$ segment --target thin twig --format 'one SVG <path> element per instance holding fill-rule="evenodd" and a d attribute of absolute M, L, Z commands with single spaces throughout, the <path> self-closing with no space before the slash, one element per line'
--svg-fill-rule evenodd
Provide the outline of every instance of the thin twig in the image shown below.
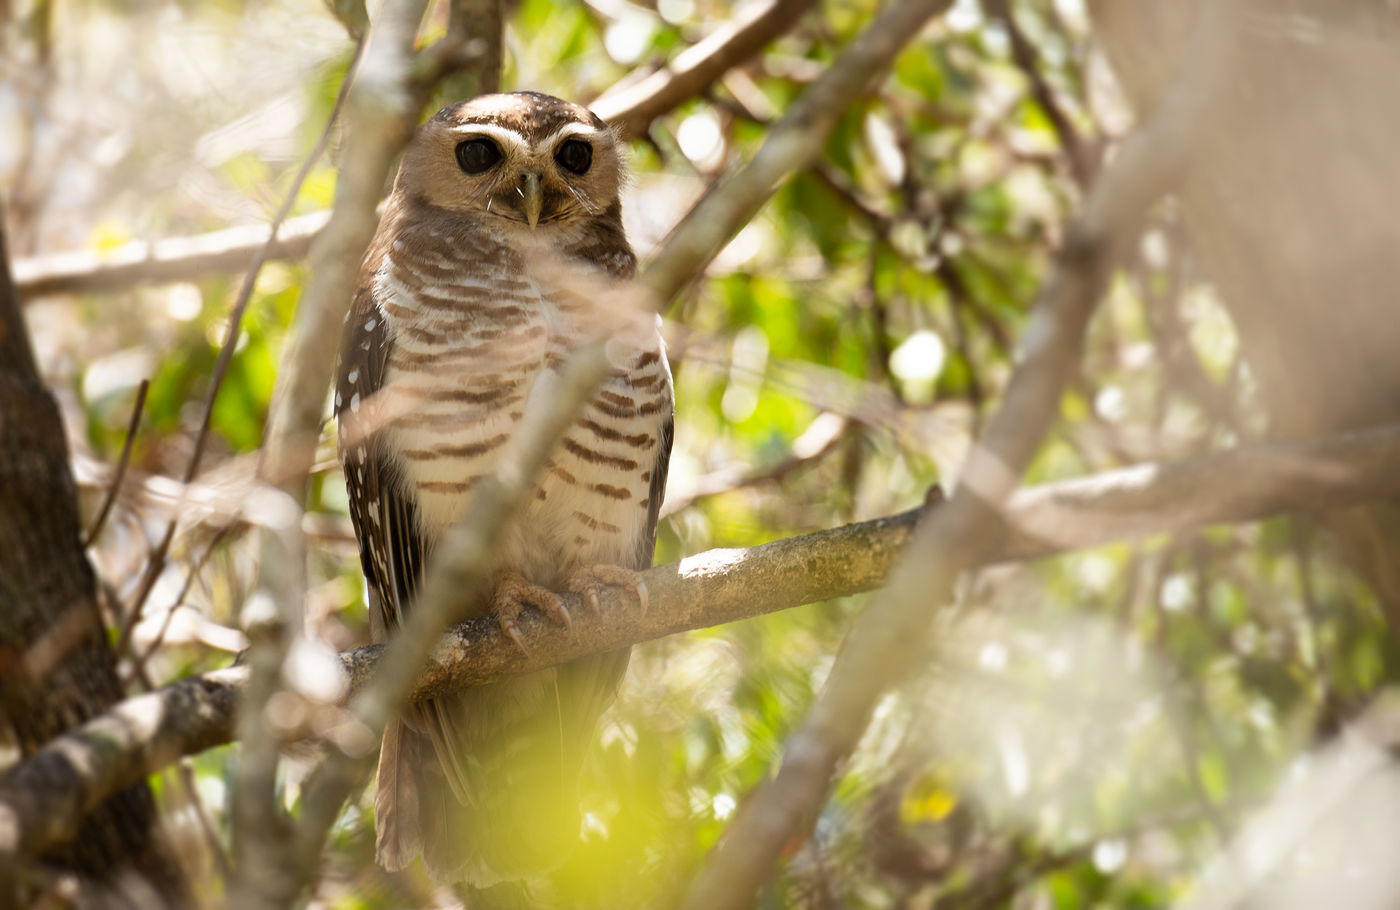
<path fill-rule="evenodd" d="M 217 546 L 231 530 L 231 526 L 226 526 L 217 530 L 209 543 L 201 554 L 189 567 L 182 587 L 173 600 L 172 606 L 162 623 L 160 628 L 149 644 L 134 660 L 132 666 L 123 678 L 123 688 L 128 691 L 136 680 L 144 677 L 147 663 L 163 642 L 176 612 L 183 604 L 195 580 Z"/>
<path fill-rule="evenodd" d="M 312 167 L 324 152 L 350 87 L 364 44 L 363 38 L 356 45 L 348 69 L 326 123 L 312 150 L 303 161 L 270 225 L 267 239 L 259 248 L 247 269 L 230 314 L 228 328 L 213 371 L 193 449 L 181 485 L 188 486 L 196 477 L 211 428 L 215 404 L 233 357 L 241 331 L 241 324 L 252 295 L 257 278 L 276 241 L 280 227 L 289 214 Z M 146 568 L 134 594 L 119 634 L 116 650 L 119 655 L 124 654 L 134 628 L 138 624 L 146 602 L 162 572 L 179 523 L 181 509 L 178 502 L 163 535 L 149 557 Z"/>
<path fill-rule="evenodd" d="M 138 387 L 121 452 L 112 477 L 109 482 L 102 504 L 85 537 L 84 546 L 91 546 L 102 530 L 118 495 L 128 467 L 132 449 L 143 411 L 150 384 L 149 379 L 142 379 Z"/>
<path fill-rule="evenodd" d="M 1009 0 L 983 0 L 983 5 L 989 17 L 1001 23 L 1009 40 L 1013 61 L 1028 81 L 1032 98 L 1045 114 L 1057 136 L 1069 162 L 1069 169 L 1076 185 L 1083 191 L 1092 184 L 1096 168 L 1088 147 L 1042 72 L 1037 50 L 1019 26 Z"/>
<path fill-rule="evenodd" d="M 844 436 L 849 426 L 848 418 L 829 412 L 822 412 L 793 443 L 790 451 L 783 457 L 765 466 L 747 471 L 725 470 L 699 477 L 687 487 L 668 493 L 662 509 L 662 517 L 680 512 L 702 499 L 736 491 L 745 488 L 778 481 L 822 459 L 831 452 Z"/>

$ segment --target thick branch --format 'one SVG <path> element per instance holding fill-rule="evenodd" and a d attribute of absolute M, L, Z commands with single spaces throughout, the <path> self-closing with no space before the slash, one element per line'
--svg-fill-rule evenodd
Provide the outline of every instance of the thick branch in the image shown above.
<path fill-rule="evenodd" d="M 45 744 L 73 725 L 108 711 L 122 696 L 115 654 L 105 634 L 93 571 L 84 552 L 65 429 L 58 404 L 39 376 L 19 302 L 8 276 L 3 230 L 0 226 L 0 736 L 22 756 L 42 752 Z M 188 898 L 180 871 L 156 827 L 153 797 L 145 781 L 133 780 L 125 787 L 108 790 L 87 816 L 73 816 L 70 823 L 82 836 L 46 857 L 46 861 L 76 876 L 79 890 L 87 891 L 86 879 L 110 881 L 128 874 L 140 879 L 172 905 Z M 13 865 L 0 860 L 0 906 L 19 905 L 23 889 Z M 92 896 L 76 893 L 69 898 L 79 904 L 90 903 Z M 0 810 L 0 839 L 8 822 Z"/>
<path fill-rule="evenodd" d="M 503 637 L 492 616 L 461 623 L 450 631 L 414 683 L 413 697 L 425 698 L 651 639 L 870 590 L 883 584 L 899 552 L 908 545 L 919 512 L 910 513 L 777 541 L 747 550 L 713 550 L 648 572 L 651 611 L 641 614 L 626 600 L 609 596 L 599 617 L 582 608 L 576 596 L 565 596 L 576 622 L 573 636 L 531 611 L 520 617 L 529 656 Z M 1146 536 L 1178 533 L 1210 524 L 1243 522 L 1287 512 L 1324 510 L 1400 495 L 1400 425 L 1297 444 L 1249 447 L 1169 465 L 1144 465 L 1021 491 L 1008 505 L 1002 530 L 987 555 L 988 563 L 1027 559 Z M 231 740 L 233 707 L 248 675 L 245 667 L 236 667 L 182 680 L 156 692 L 129 699 L 108 714 L 63 735 L 0 780 L 0 863 L 35 853 L 70 836 L 76 819 L 103 797 L 176 759 Z M 385 646 L 374 645 L 341 654 L 354 693 L 369 680 Z"/>

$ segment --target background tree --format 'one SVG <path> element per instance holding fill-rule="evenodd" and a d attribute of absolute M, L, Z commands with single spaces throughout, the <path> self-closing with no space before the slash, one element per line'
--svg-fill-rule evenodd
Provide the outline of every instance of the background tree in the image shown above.
<path fill-rule="evenodd" d="M 1394 421 L 1400 326 L 1386 297 L 1395 280 L 1396 16 L 1383 0 L 902 3 L 517 3 L 393 4 L 368 30 L 362 9 L 273 0 L 255 5 L 48 2 L 3 6 L 0 156 L 13 273 L 39 369 L 61 413 L 121 687 L 151 693 L 25 763 L 54 729 L 29 737 L 20 723 L 43 706 L 5 700 L 15 765 L 0 783 L 0 806 L 22 822 L 0 830 L 0 869 L 44 868 L 12 886 L 61 902 L 84 867 L 64 851 L 85 808 L 148 772 L 167 837 L 200 899 L 280 906 L 306 893 L 331 906 L 431 905 L 452 899 L 414 870 L 390 876 L 375 868 L 362 762 L 395 693 L 363 681 L 379 650 L 349 653 L 345 685 L 332 655 L 368 640 L 363 591 L 330 436 L 319 432 L 335 326 L 397 147 L 423 113 L 494 80 L 588 102 L 634 140 L 628 227 L 665 322 L 677 381 L 679 431 L 657 563 L 905 512 L 942 481 L 951 502 L 901 519 L 655 570 L 653 614 L 582 622 L 576 639 L 534 625 L 530 659 L 512 653 L 482 624 L 457 630 L 418 693 L 669 631 L 755 617 L 640 647 L 586 774 L 584 840 L 551 884 L 573 906 L 745 906 L 757 891 L 767 906 L 1102 906 L 1387 904 L 1400 888 L 1384 854 L 1397 817 L 1387 687 L 1395 672 L 1395 429 L 1325 437 Z M 6 596 L 5 653 L 35 648 L 13 619 L 30 601 Z M 84 571 L 59 541 L 38 548 L 76 584 Z M 17 422 L 6 419 L 0 476 L 16 477 Z M 881 594 L 835 597 L 879 585 L 902 545 L 913 551 Z M 57 426 L 25 425 L 62 462 Z M 506 483 L 486 503 L 505 515 L 513 489 Z"/>

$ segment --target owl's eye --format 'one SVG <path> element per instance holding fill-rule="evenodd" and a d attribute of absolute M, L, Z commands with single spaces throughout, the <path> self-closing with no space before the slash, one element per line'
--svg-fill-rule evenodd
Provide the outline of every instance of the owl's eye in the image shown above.
<path fill-rule="evenodd" d="M 577 175 L 581 175 L 587 172 L 591 166 L 592 156 L 592 148 L 588 143 L 575 139 L 571 139 L 564 142 L 558 149 L 555 155 L 555 159 L 563 168 Z"/>
<path fill-rule="evenodd" d="M 502 158 L 499 149 L 491 139 L 477 138 L 458 143 L 455 150 L 457 162 L 465 173 L 474 175 L 482 173 L 494 166 Z"/>

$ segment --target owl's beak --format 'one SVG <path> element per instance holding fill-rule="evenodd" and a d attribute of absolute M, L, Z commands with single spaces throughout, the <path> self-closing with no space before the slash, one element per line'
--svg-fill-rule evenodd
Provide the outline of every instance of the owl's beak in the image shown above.
<path fill-rule="evenodd" d="M 521 189 L 523 200 L 523 210 L 530 227 L 534 229 L 537 225 L 542 210 L 543 196 L 539 175 L 535 173 L 526 173 Z"/>

